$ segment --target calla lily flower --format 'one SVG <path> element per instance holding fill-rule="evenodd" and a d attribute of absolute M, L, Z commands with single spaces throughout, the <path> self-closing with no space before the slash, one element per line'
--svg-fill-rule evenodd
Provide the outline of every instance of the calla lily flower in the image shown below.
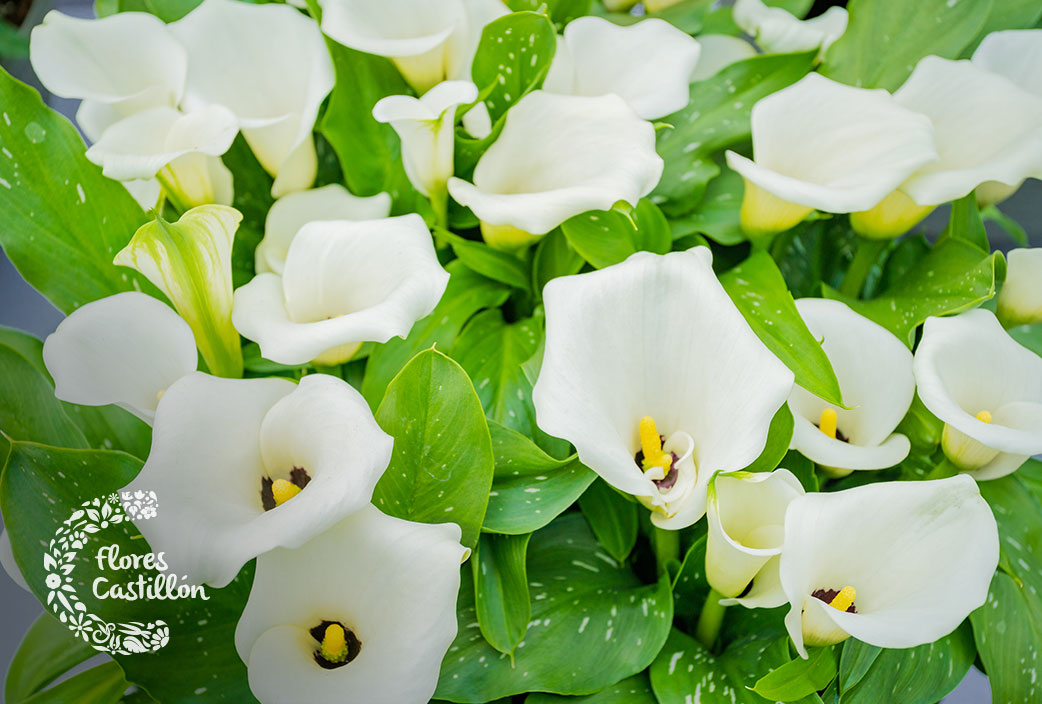
<path fill-rule="evenodd" d="M 283 379 L 221 379 L 196 372 L 181 379 L 166 391 L 156 411 L 151 452 L 139 475 L 124 490 L 154 490 L 163 506 L 157 517 L 137 524 L 153 551 L 164 552 L 172 573 L 184 575 L 187 581 L 222 587 L 229 583 L 247 561 L 277 547 L 295 548 L 366 506 L 390 458 L 393 439 L 380 430 L 362 396 L 340 378 L 318 374 L 305 376 L 298 385 Z"/>
<path fill-rule="evenodd" d="M 957 199 L 973 191 L 980 184 L 991 181 L 1014 186 L 1028 177 L 1042 172 L 1042 97 L 1029 93 L 1007 78 L 968 61 L 955 61 L 929 56 L 920 61 L 909 78 L 893 95 L 897 102 L 928 117 L 933 122 L 940 159 L 919 169 L 901 188 L 917 205 L 931 206 Z"/>
<path fill-rule="evenodd" d="M 772 417 L 792 389 L 793 375 L 757 338 L 713 274 L 709 248 L 700 248 L 664 255 L 636 253 L 622 263 L 594 272 L 554 279 L 545 287 L 546 343 L 542 367 L 532 395 L 540 429 L 574 444 L 582 462 L 618 490 L 632 495 L 652 511 L 652 522 L 663 529 L 679 529 L 695 523 L 705 514 L 707 488 L 714 473 L 744 469 L 762 452 Z"/>
<path fill-rule="evenodd" d="M 212 105 L 188 115 L 170 107 L 159 107 L 146 110 L 117 122 L 106 130 L 98 141 L 87 150 L 86 157 L 103 168 L 104 176 L 121 181 L 146 180 L 158 177 L 168 197 L 182 210 L 209 203 L 230 205 L 233 197 L 233 177 L 218 157 L 230 147 L 238 131 L 238 122 L 233 114 L 222 106 Z"/>
<path fill-rule="evenodd" d="M 972 611 L 984 604 L 1000 553 L 994 516 L 970 477 L 958 476 L 942 480 L 915 482 L 883 482 L 830 493 L 811 493 L 793 500 L 785 515 L 785 538 L 780 567 L 781 582 L 791 608 L 784 622 L 800 656 L 807 657 L 806 647 L 836 644 L 852 636 L 863 642 L 885 648 L 908 648 L 932 642 L 952 632 Z"/>
<path fill-rule="evenodd" d="M 989 33 L 981 42 L 971 59 L 974 64 L 986 70 L 1005 77 L 1022 89 L 1042 99 L 1042 75 L 1036 68 L 1042 64 L 1042 30 L 1030 30 L 1010 30 Z M 1020 184 L 1009 185 L 995 181 L 989 181 L 977 186 L 976 193 L 978 202 L 985 204 L 996 203 L 1010 196 L 1019 188 Z M 1042 174 L 1037 172 L 1032 175 L 1038 179 Z"/>
<path fill-rule="evenodd" d="M 703 34 L 698 37 L 700 49 L 699 59 L 691 76 L 691 81 L 699 81 L 713 76 L 724 68 L 736 62 L 750 58 L 757 55 L 756 49 L 748 42 L 740 38 L 721 34 Z"/>
<path fill-rule="evenodd" d="M 446 182 L 453 172 L 456 107 L 474 102 L 478 96 L 477 86 L 469 81 L 446 81 L 432 88 L 421 99 L 400 95 L 383 98 L 374 106 L 373 115 L 378 122 L 390 124 L 400 138 L 405 171 L 412 185 L 422 194 L 431 198 L 437 210 L 444 214 L 447 198 Z"/>
<path fill-rule="evenodd" d="M 997 317 L 1006 328 L 1042 322 L 1042 248 L 1017 248 L 1007 253 L 1007 274 L 997 299 Z"/>
<path fill-rule="evenodd" d="M 236 209 L 219 205 L 203 205 L 185 212 L 176 223 L 168 223 L 160 217 L 138 229 L 128 245 L 115 256 L 114 264 L 135 269 L 166 294 L 179 314 L 191 327 L 200 351 L 211 372 L 221 376 L 238 377 L 243 372 L 240 339 L 231 322 L 232 296 L 231 254 L 234 235 L 242 216 Z"/>
<path fill-rule="evenodd" d="M 989 310 L 978 309 L 953 317 L 928 319 L 913 363 L 920 398 L 927 409 L 945 423 L 941 447 L 950 461 L 979 480 L 995 479 L 1014 472 L 1031 456 L 1042 453 L 1042 359 L 1012 339 Z"/>
<path fill-rule="evenodd" d="M 852 88 L 812 72 L 796 83 L 755 103 L 751 116 L 754 161 L 728 150 L 726 163 L 745 178 L 745 192 L 741 212 L 742 228 L 752 236 L 764 236 L 792 228 L 814 209 L 835 213 L 863 211 L 876 205 L 921 166 L 937 159 L 930 119 L 898 105 L 887 91 Z"/>
<path fill-rule="evenodd" d="M 0 531 L 0 565 L 10 578 L 19 586 L 26 591 L 31 591 L 23 575 L 17 565 L 14 559 L 10 538 L 6 528 Z"/>
<path fill-rule="evenodd" d="M 510 9 L 498 0 L 444 0 L 435 4 L 424 0 L 327 0 L 323 4 L 322 31 L 340 44 L 364 52 L 390 58 L 413 88 L 421 95 L 444 80 L 469 79 L 471 66 L 484 26 L 496 19 L 510 13 Z"/>
<path fill-rule="evenodd" d="M 435 525 L 416 523 L 387 516 L 369 505 L 295 549 L 276 549 L 260 556 L 250 596 L 236 628 L 235 645 L 247 667 L 251 691 L 264 704 L 298 701 L 328 704 L 350 701 L 372 704 L 422 704 L 430 700 L 436 688 L 441 663 L 457 632 L 455 603 L 460 583 L 460 564 L 469 552 L 460 545 L 460 527 L 451 523 Z"/>
<path fill-rule="evenodd" d="M 259 343 L 263 357 L 286 365 L 315 364 L 334 365 L 347 361 L 365 341 L 384 342 L 396 335 L 404 338 L 415 322 L 432 311 L 444 292 L 449 276 L 438 262 L 429 231 L 418 214 L 360 222 L 334 221 L 309 223 L 300 229 L 289 248 L 283 274 L 263 273 L 235 292 L 232 320 L 240 334 Z"/>
<path fill-rule="evenodd" d="M 781 555 L 784 538 L 784 519 L 788 504 L 805 492 L 798 479 L 786 469 L 778 469 L 770 473 L 736 472 L 716 475 L 710 482 L 707 508 L 708 534 L 706 548 L 706 574 L 711 587 L 725 597 L 738 597 L 769 562 Z M 778 590 L 775 607 L 784 603 L 784 593 Z"/>
<path fill-rule="evenodd" d="M 229 109 L 238 119 L 244 137 L 263 168 L 276 178 L 271 192 L 275 197 L 310 187 L 316 175 L 317 159 L 312 133 L 320 105 L 335 83 L 333 65 L 321 33 L 313 21 L 292 7 L 271 4 L 257 5 L 229 0 L 206 0 L 181 20 L 169 25 L 170 30 L 185 47 L 190 58 L 184 100 L 185 110 L 192 111 L 216 104 Z"/>
<path fill-rule="evenodd" d="M 326 220 L 369 220 L 389 217 L 392 203 L 390 194 L 382 193 L 369 197 L 355 196 L 340 184 L 330 184 L 320 188 L 288 194 L 277 200 L 268 211 L 265 223 L 265 235 L 255 251 L 255 268 L 257 273 L 273 272 L 280 275 L 284 272 L 285 261 L 290 245 L 300 228 L 311 222 Z"/>
<path fill-rule="evenodd" d="M 914 397 L 915 379 L 912 368 L 912 354 L 902 342 L 886 329 L 855 312 L 840 301 L 807 298 L 796 301 L 797 308 L 806 325 L 816 338 L 823 339 L 822 346 L 837 376 L 847 409 L 829 403 L 796 385 L 788 401 L 795 423 L 791 447 L 839 476 L 855 470 L 883 469 L 897 464 L 907 456 L 911 446 L 906 436 L 893 432 L 907 412 Z"/>
<path fill-rule="evenodd" d="M 121 13 L 97 20 L 79 19 L 52 10 L 31 34 L 30 59 L 35 73 L 48 91 L 65 98 L 82 99 L 76 121 L 91 140 L 98 140 L 108 127 L 121 119 L 150 108 L 177 106 L 182 97 L 187 69 L 187 53 L 158 18 L 150 14 L 135 12 Z"/>
<path fill-rule="evenodd" d="M 819 58 L 837 40 L 845 33 L 848 21 L 848 13 L 843 7 L 832 7 L 820 16 L 807 20 L 801 20 L 782 8 L 768 6 L 761 0 L 737 0 L 734 6 L 733 17 L 736 24 L 756 41 L 757 45 L 766 53 L 790 53 L 820 49 Z"/>
<path fill-rule="evenodd" d="M 634 205 L 654 188 L 662 174 L 663 162 L 655 151 L 654 127 L 639 117 L 619 96 L 582 97 L 557 95 L 534 90 L 509 110 L 501 135 L 477 162 L 472 183 L 454 177 L 449 179 L 449 192 L 456 201 L 472 210 L 481 221 L 483 237 L 491 246 L 510 249 L 528 244 L 573 216 L 592 210 L 607 210 L 620 200 Z"/>
<path fill-rule="evenodd" d="M 689 84 L 700 53 L 699 43 L 686 33 L 661 19 L 645 19 L 626 28 L 601 18 L 589 16 L 574 20 L 566 26 L 542 89 L 551 93 L 587 96 L 615 94 L 623 98 L 641 118 L 650 120 L 663 117 L 686 107 L 690 97 Z"/>
<path fill-rule="evenodd" d="M 196 343 L 190 326 L 164 303 L 139 292 L 125 292 L 88 303 L 70 314 L 44 342 L 42 358 L 55 383 L 55 395 L 63 401 L 92 406 L 115 404 L 151 424 L 160 398 L 172 384 L 197 368 Z"/>

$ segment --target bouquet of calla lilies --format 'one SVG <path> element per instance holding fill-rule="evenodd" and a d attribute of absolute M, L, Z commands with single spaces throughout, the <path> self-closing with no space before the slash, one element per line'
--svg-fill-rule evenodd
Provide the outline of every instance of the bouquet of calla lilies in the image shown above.
<path fill-rule="evenodd" d="M 147 702 L 613 704 L 936 704 L 975 666 L 987 674 L 995 704 L 1042 703 L 1042 462 L 1042 320 L 1042 257 L 1000 203 L 1042 170 L 1042 4 L 994 0 L 858 0 L 811 15 L 811 0 L 288 0 L 97 0 L 95 20 L 50 12 L 31 33 L 30 65 L 50 93 L 80 101 L 75 128 L 28 87 L 0 70 L 0 245 L 25 279 L 68 316 L 46 340 L 0 328 L 0 557 L 7 572 L 45 605 L 7 672 L 6 702 Z M 1005 254 L 988 244 L 999 229 L 1022 246 Z M 929 214 L 942 234 L 927 238 L 920 224 Z M 101 651 L 106 662 L 66 674 Z"/>

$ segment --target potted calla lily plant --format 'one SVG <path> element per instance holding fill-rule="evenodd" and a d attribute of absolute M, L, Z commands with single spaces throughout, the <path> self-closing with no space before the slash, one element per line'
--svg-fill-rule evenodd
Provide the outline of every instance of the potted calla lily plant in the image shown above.
<path fill-rule="evenodd" d="M 997 704 L 1042 703 L 1042 261 L 1037 197 L 1023 224 L 1004 202 L 1042 176 L 1042 5 L 981 0 L 736 0 L 288 0 L 98 0 L 92 14 L 17 10 L 0 28 L 0 56 L 27 60 L 19 74 L 75 105 L 62 117 L 31 87 L 0 68 L 0 247 L 23 279 L 65 315 L 40 337 L 0 326 L 0 581 L 37 599 L 43 612 L 20 641 L 6 674 L 3 701 L 32 703 L 491 704 L 939 704 L 974 670 Z"/>

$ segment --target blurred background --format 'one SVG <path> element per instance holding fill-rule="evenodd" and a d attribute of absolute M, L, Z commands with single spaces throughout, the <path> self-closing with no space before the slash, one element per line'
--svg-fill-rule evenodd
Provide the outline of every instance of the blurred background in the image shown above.
<path fill-rule="evenodd" d="M 57 9 L 66 14 L 87 18 L 93 17 L 93 3 L 89 0 L 0 0 L 0 55 L 3 67 L 19 79 L 41 90 L 47 104 L 72 119 L 79 101 L 62 99 L 44 92 L 36 80 L 24 50 L 27 45 L 24 38 L 49 10 Z M 4 254 L 0 250 L 0 325 L 27 331 L 42 339 L 53 331 L 64 316 L 25 282 Z M 0 571 L 0 672 L 4 672 L 25 632 L 43 609 L 39 602 Z M 1031 180 L 1011 199 L 1001 204 L 1001 210 L 1025 228 L 1031 246 L 1042 246 L 1042 182 Z M 991 698 L 986 679 L 975 667 L 956 691 L 944 700 L 945 704 L 990 704 Z M 948 221 L 947 207 L 936 210 L 922 225 L 930 239 L 939 235 Z M 987 224 L 993 247 L 1007 250 L 1016 246 L 1007 234 L 992 223 Z M 845 5 L 845 2 L 823 2 L 818 0 L 810 14 L 818 15 L 831 5 Z"/>

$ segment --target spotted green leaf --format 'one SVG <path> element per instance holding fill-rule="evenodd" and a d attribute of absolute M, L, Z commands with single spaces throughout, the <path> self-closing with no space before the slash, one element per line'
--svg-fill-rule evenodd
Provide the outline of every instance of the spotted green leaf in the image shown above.
<path fill-rule="evenodd" d="M 578 500 L 581 511 L 601 544 L 617 561 L 625 561 L 635 546 L 638 532 L 638 505 L 635 501 L 626 499 L 602 480 L 597 479 Z"/>
<path fill-rule="evenodd" d="M 833 647 L 811 648 L 806 659 L 798 657 L 772 669 L 758 680 L 753 688 L 756 693 L 766 699 L 784 702 L 797 701 L 824 689 L 837 677 L 837 653 Z"/>
<path fill-rule="evenodd" d="M 4 687 L 4 701 L 13 703 L 21 702 L 42 689 L 73 667 L 97 655 L 97 651 L 73 634 L 68 627 L 46 611 L 38 617 L 22 640 L 7 671 Z"/>
<path fill-rule="evenodd" d="M 486 641 L 501 653 L 512 653 L 525 634 L 531 613 L 531 608 L 526 569 L 526 558 L 528 545 L 531 535 L 498 535 L 486 533 L 481 536 L 471 561 L 474 585 L 476 612 L 480 629 Z"/>
<path fill-rule="evenodd" d="M 614 210 L 606 211 L 591 211 L 572 217 L 561 226 L 568 241 L 581 256 L 596 268 L 604 268 L 621 262 L 635 252 L 646 251 L 662 254 L 670 251 L 672 240 L 670 225 L 657 206 L 647 199 L 640 201 L 629 215 Z"/>
<path fill-rule="evenodd" d="M 547 16 L 536 12 L 522 11 L 500 17 L 484 27 L 474 59 L 471 73 L 473 81 L 483 93 L 491 86 L 484 100 L 494 124 L 510 107 L 531 91 L 540 87 L 548 71 L 556 49 L 556 34 L 553 24 Z"/>
<path fill-rule="evenodd" d="M 621 681 L 596 693 L 579 697 L 565 697 L 542 693 L 533 693 L 525 699 L 525 704 L 657 704 L 647 675 L 643 673 Z"/>

